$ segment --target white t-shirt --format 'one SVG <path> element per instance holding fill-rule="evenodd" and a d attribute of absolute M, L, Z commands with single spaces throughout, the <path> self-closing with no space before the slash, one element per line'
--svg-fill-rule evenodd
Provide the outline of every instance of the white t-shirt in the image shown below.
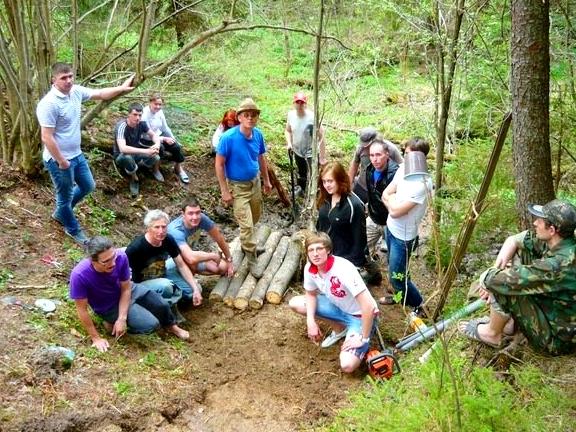
<path fill-rule="evenodd" d="M 335 256 L 329 256 L 327 264 L 327 273 L 322 277 L 318 272 L 317 267 L 309 262 L 306 265 L 304 271 L 304 280 L 303 285 L 306 291 L 318 291 L 326 296 L 327 299 L 343 311 L 352 315 L 361 316 L 361 308 L 355 297 L 365 290 L 368 290 L 357 269 L 351 262 L 343 258 Z M 379 311 L 376 302 L 368 291 L 375 313 Z"/>
<path fill-rule="evenodd" d="M 300 117 L 295 109 L 291 109 L 288 113 L 287 118 L 287 123 L 289 124 L 292 131 L 292 147 L 294 152 L 300 157 L 307 158 L 312 156 L 312 138 L 310 135 L 308 127 L 310 125 L 314 125 L 314 117 L 313 112 L 307 109 L 305 111 L 304 116 Z"/>
<path fill-rule="evenodd" d="M 387 221 L 387 226 L 391 233 L 398 239 L 405 241 L 413 240 L 418 234 L 418 227 L 426 212 L 428 197 L 433 191 L 432 181 L 429 176 L 424 180 L 407 180 L 403 178 L 404 174 L 403 164 L 394 176 L 393 183 L 396 183 L 396 200 L 400 203 L 409 201 L 417 204 L 406 214 L 396 218 L 389 215 Z"/>
<path fill-rule="evenodd" d="M 171 130 L 167 124 L 165 116 L 162 109 L 155 113 L 152 113 L 149 106 L 145 106 L 143 110 L 141 120 L 147 122 L 150 129 L 154 132 L 160 136 L 175 138 Z M 146 134 L 142 136 L 143 139 L 150 140 L 149 136 Z"/>

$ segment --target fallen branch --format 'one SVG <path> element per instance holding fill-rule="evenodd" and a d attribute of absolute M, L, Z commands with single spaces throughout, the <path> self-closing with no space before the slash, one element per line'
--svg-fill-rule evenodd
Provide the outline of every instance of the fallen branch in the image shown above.
<path fill-rule="evenodd" d="M 250 308 L 255 309 L 259 309 L 262 307 L 267 290 L 274 276 L 282 264 L 290 242 L 290 238 L 286 236 L 283 236 L 277 246 L 266 268 L 262 277 L 258 282 L 249 301 Z"/>
<path fill-rule="evenodd" d="M 280 304 L 284 294 L 294 274 L 299 267 L 301 254 L 301 243 L 297 240 L 291 240 L 288 246 L 287 252 L 281 267 L 278 269 L 266 294 L 266 299 L 269 303 L 276 304 Z"/>

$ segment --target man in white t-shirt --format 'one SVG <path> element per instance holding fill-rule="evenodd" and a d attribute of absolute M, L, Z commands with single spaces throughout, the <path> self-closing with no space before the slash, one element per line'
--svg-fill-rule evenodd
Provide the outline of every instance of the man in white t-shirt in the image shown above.
<path fill-rule="evenodd" d="M 350 373 L 357 369 L 369 348 L 371 336 L 375 329 L 378 310 L 377 304 L 367 288 L 355 266 L 348 260 L 332 255 L 332 242 L 325 232 L 309 235 L 305 242 L 305 247 L 308 260 L 304 270 L 304 283 L 305 295 L 294 296 L 289 303 L 291 309 L 307 318 L 308 338 L 317 345 L 322 339 L 322 333 L 316 321 L 316 317 L 328 322 L 332 329 L 331 334 L 322 341 L 321 346 L 327 348 L 346 336 L 340 352 L 340 367 L 343 372 Z"/>
<path fill-rule="evenodd" d="M 298 176 L 297 183 L 301 191 L 305 191 L 312 160 L 312 139 L 314 123 L 314 115 L 312 111 L 307 108 L 307 97 L 303 92 L 299 92 L 294 95 L 293 102 L 294 108 L 288 112 L 285 133 L 286 142 L 288 151 L 292 151 L 294 154 L 298 172 Z M 319 161 L 321 165 L 325 165 L 325 151 L 324 130 L 321 126 L 318 131 L 317 136 L 319 147 Z"/>
<path fill-rule="evenodd" d="M 418 227 L 426 212 L 429 195 L 432 193 L 432 182 L 428 175 L 414 179 L 406 178 L 404 163 L 398 170 L 392 182 L 384 191 L 381 199 L 388 209 L 389 213 L 386 226 L 386 239 L 388 250 L 388 267 L 390 282 L 396 292 L 402 292 L 402 304 L 411 307 L 418 313 L 422 313 L 423 298 L 416 286 L 410 279 L 409 268 L 409 262 L 411 255 L 418 245 Z M 406 160 L 410 157 L 415 158 L 419 157 L 424 158 L 429 151 L 429 144 L 421 138 L 412 138 L 406 145 Z M 383 297 L 379 301 L 384 304 L 391 304 L 389 297 Z"/>

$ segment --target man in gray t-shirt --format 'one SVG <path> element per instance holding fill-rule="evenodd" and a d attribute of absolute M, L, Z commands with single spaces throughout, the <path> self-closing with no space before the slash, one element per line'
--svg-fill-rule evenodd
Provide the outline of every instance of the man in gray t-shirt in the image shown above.
<path fill-rule="evenodd" d="M 132 84 L 133 76 L 129 77 L 121 86 L 99 89 L 91 89 L 74 84 L 74 73 L 70 64 L 56 63 L 52 67 L 52 88 L 38 103 L 36 113 L 41 129 L 41 138 L 43 145 L 43 162 L 51 177 L 54 186 L 56 197 L 56 208 L 51 217 L 65 227 L 65 232 L 80 244 L 86 243 L 88 239 L 82 230 L 73 212 L 75 205 L 96 188 L 88 163 L 81 151 L 81 135 L 80 131 L 81 111 L 81 104 L 88 100 L 108 100 L 133 90 Z"/>

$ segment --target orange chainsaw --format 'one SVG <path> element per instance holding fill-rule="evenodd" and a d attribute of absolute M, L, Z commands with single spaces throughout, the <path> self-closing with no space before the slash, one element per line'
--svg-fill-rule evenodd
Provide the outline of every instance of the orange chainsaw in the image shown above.
<path fill-rule="evenodd" d="M 369 375 L 376 380 L 390 379 L 394 373 L 400 373 L 401 369 L 398 361 L 392 350 L 385 347 L 383 339 L 378 326 L 376 326 L 376 332 L 380 346 L 380 350 L 373 348 L 369 350 L 366 356 L 366 361 L 368 368 Z"/>

